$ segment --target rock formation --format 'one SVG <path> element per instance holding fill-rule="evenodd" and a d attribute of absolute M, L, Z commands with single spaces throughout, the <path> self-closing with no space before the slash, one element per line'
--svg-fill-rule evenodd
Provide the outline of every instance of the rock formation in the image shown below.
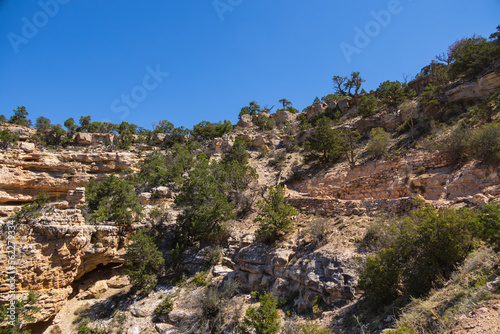
<path fill-rule="evenodd" d="M 137 154 L 126 152 L 103 152 L 99 153 L 38 151 L 27 153 L 23 150 L 10 150 L 8 151 L 0 151 L 0 215 L 6 216 L 12 213 L 13 206 L 33 201 L 39 192 L 45 192 L 53 199 L 64 198 L 67 192 L 86 185 L 90 179 L 101 178 L 110 173 L 117 172 L 131 168 L 135 168 L 139 160 Z"/>

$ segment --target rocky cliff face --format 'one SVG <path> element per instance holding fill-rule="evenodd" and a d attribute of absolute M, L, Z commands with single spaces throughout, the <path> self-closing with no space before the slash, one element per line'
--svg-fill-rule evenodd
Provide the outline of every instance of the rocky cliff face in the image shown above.
<path fill-rule="evenodd" d="M 33 289 L 40 295 L 39 304 L 42 310 L 37 316 L 39 321 L 47 320 L 52 317 L 61 309 L 68 298 L 74 291 L 72 284 L 86 273 L 92 271 L 99 265 L 106 265 L 110 263 L 123 263 L 125 237 L 120 236 L 118 227 L 111 225 L 87 225 L 79 209 L 68 209 L 62 210 L 52 207 L 36 220 L 33 226 L 23 225 L 17 225 L 15 232 L 16 250 L 16 280 L 17 294 L 24 294 Z M 0 287 L 0 300 L 6 301 L 9 289 L 6 271 L 2 270 L 2 277 Z M 0 223 L 0 232 L 3 236 L 0 240 L 0 249 L 7 249 L 7 223 Z M 0 268 L 7 268 L 7 254 L 2 252 L 0 256 Z"/>
<path fill-rule="evenodd" d="M 47 320 L 57 314 L 74 290 L 72 284 L 85 274 L 93 270 L 99 265 L 123 262 L 125 237 L 119 235 L 118 227 L 111 225 L 87 225 L 78 207 L 84 203 L 84 186 L 91 178 L 102 178 L 108 174 L 136 167 L 140 157 L 133 153 L 123 152 L 83 152 L 73 151 L 55 152 L 44 150 L 26 150 L 21 148 L 0 152 L 0 216 L 9 216 L 22 204 L 33 201 L 40 192 L 46 192 L 52 200 L 58 199 L 36 222 L 32 227 L 19 225 L 16 229 L 16 268 L 17 272 L 16 286 L 20 295 L 34 289 L 40 295 L 39 304 L 42 309 L 38 316 L 39 321 Z M 9 289 L 6 272 L 2 269 L 2 278 L 0 288 L 0 300 L 6 301 Z M 3 251 L 7 246 L 7 219 L 0 226 L 1 234 L 0 247 Z M 0 267 L 7 268 L 7 254 L 2 253 L 0 257 Z M 28 140 L 31 133 L 25 133 Z M 24 144 L 34 144 L 27 142 L 20 142 Z"/>
<path fill-rule="evenodd" d="M 304 181 L 291 186 L 288 192 L 288 201 L 305 212 L 313 214 L 318 213 L 330 216 L 336 214 L 375 214 L 381 210 L 392 212 L 404 212 L 412 208 L 412 199 L 419 196 L 436 207 L 450 206 L 459 203 L 484 204 L 492 200 L 496 200 L 500 195 L 500 178 L 497 172 L 475 161 L 459 167 L 453 165 L 440 153 L 431 153 L 420 151 L 387 161 L 373 161 L 351 168 L 346 164 L 340 164 L 328 170 L 323 171 Z"/>
<path fill-rule="evenodd" d="M 338 250 L 321 249 L 308 254 L 301 254 L 288 249 L 278 248 L 273 249 L 260 245 L 250 245 L 241 249 L 236 257 L 235 269 L 239 280 L 247 291 L 255 291 L 260 289 L 270 291 L 281 300 L 292 300 L 301 312 L 313 306 L 317 298 L 322 298 L 327 304 L 332 305 L 337 302 L 350 299 L 355 295 L 356 275 L 351 253 Z"/>
<path fill-rule="evenodd" d="M 38 193 L 43 192 L 48 193 L 51 199 L 64 198 L 69 190 L 84 186 L 91 178 L 101 178 L 110 173 L 136 167 L 139 160 L 137 154 L 126 152 L 103 152 L 99 153 L 71 152 L 65 152 L 35 151 L 29 154 L 23 150 L 0 151 L 0 216 L 6 216 L 12 214 L 13 208 L 17 205 L 33 201 Z"/>

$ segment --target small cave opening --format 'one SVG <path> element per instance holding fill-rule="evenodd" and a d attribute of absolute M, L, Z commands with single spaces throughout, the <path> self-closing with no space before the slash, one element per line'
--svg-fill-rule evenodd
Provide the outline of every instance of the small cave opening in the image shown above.
<path fill-rule="evenodd" d="M 32 334 L 43 334 L 53 323 L 55 316 L 45 321 L 32 324 L 29 324 L 24 327 L 23 326 L 23 330 L 30 330 Z"/>
<path fill-rule="evenodd" d="M 103 280 L 108 280 L 117 275 L 124 275 L 124 267 L 123 263 L 113 263 L 115 262 L 107 264 L 98 264 L 96 268 L 84 274 L 80 279 L 76 280 L 72 283 L 73 292 L 68 298 L 68 300 L 72 299 L 81 292 L 85 291 L 98 281 Z"/>

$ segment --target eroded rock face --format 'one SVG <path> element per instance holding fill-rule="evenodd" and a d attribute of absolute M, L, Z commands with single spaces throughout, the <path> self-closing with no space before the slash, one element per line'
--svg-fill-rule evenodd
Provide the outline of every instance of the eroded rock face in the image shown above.
<path fill-rule="evenodd" d="M 73 291 L 71 284 L 101 264 L 105 265 L 111 263 L 123 263 L 125 238 L 119 232 L 119 227 L 112 225 L 86 225 L 79 209 L 72 209 L 64 210 L 55 209 L 49 210 L 36 220 L 32 227 L 25 225 L 17 225 L 15 237 L 16 245 L 16 290 L 19 295 L 33 290 L 40 294 L 39 305 L 42 309 L 37 316 L 39 321 L 47 320 L 56 314 Z M 0 285 L 0 300 L 6 301 L 9 289 L 6 272 L 8 267 L 7 254 L 1 252 L 0 257 L 1 278 Z M 2 236 L 0 240 L 0 248 L 7 249 L 7 223 L 1 222 L 0 229 Z"/>
<path fill-rule="evenodd" d="M 236 125 L 243 128 L 249 128 L 253 126 L 252 116 L 247 114 L 245 114 L 240 116 L 240 120 L 239 121 Z"/>
<path fill-rule="evenodd" d="M 270 116 L 275 120 L 275 122 L 278 124 L 284 123 L 286 121 L 291 123 L 297 120 L 297 115 L 292 113 L 288 111 L 282 110 L 283 111 L 278 111 Z"/>
<path fill-rule="evenodd" d="M 309 119 L 317 115 L 322 112 L 328 108 L 328 104 L 326 103 L 320 103 L 318 104 L 307 107 L 306 117 Z"/>
<path fill-rule="evenodd" d="M 104 145 L 109 145 L 113 143 L 115 139 L 116 136 L 114 134 L 92 133 L 86 133 L 80 132 L 75 134 L 75 142 L 76 144 L 85 146 L 89 145 L 93 145 L 93 146 L 101 144 Z"/>
<path fill-rule="evenodd" d="M 398 127 L 401 123 L 401 119 L 397 112 L 395 113 L 386 113 L 368 117 L 357 117 L 352 120 L 352 126 L 360 131 L 366 131 L 372 128 L 381 127 L 386 131 L 392 131 Z"/>
<path fill-rule="evenodd" d="M 357 283 L 357 277 L 350 255 L 328 250 L 319 250 L 301 257 L 297 258 L 297 254 L 290 250 L 280 248 L 272 249 L 267 246 L 259 244 L 253 244 L 241 249 L 236 257 L 235 274 L 242 284 L 242 288 L 251 291 L 262 289 L 271 291 L 277 298 L 285 299 L 296 294 L 295 302 L 301 311 L 313 305 L 317 296 L 322 297 L 326 303 L 332 304 L 339 300 L 350 299 L 354 296 L 354 288 Z"/>
<path fill-rule="evenodd" d="M 125 152 L 113 152 L 91 153 L 74 152 L 54 153 L 45 151 L 28 153 L 23 150 L 0 151 L 0 204 L 20 204 L 34 200 L 39 192 L 46 192 L 52 199 L 65 197 L 67 192 L 83 186 L 92 178 L 102 178 L 112 172 L 118 172 L 130 168 L 135 168 L 139 159 L 136 154 Z M 0 213 L 7 214 L 0 205 Z"/>
<path fill-rule="evenodd" d="M 34 143 L 26 142 L 19 142 L 19 148 L 25 152 L 27 153 L 31 153 L 35 151 L 36 147 Z"/>
<path fill-rule="evenodd" d="M 37 130 L 26 127 L 18 125 L 6 123 L 0 123 L 0 131 L 7 130 L 16 135 L 19 137 L 19 140 L 24 141 L 31 139 L 31 137 L 37 132 L 35 131 Z"/>
<path fill-rule="evenodd" d="M 446 92 L 446 96 L 453 102 L 459 101 L 464 103 L 470 102 L 472 103 L 480 99 L 485 97 L 494 92 L 500 88 L 500 75 L 495 73 L 491 73 L 473 82 L 464 84 L 454 88 Z"/>
<path fill-rule="evenodd" d="M 376 161 L 368 162 L 351 169 L 347 166 L 340 165 L 329 171 L 325 171 L 305 181 L 294 184 L 292 189 L 287 192 L 287 201 L 300 209 L 305 213 L 329 215 L 342 214 L 375 214 L 379 211 L 383 210 L 395 213 L 404 212 L 414 208 L 413 198 L 419 196 L 436 207 L 443 207 L 452 205 L 458 202 L 466 202 L 474 204 L 474 195 L 483 194 L 487 201 L 500 197 L 500 179 L 499 175 L 476 161 L 472 161 L 458 169 L 447 160 L 445 156 L 439 153 L 415 152 L 402 158 L 390 161 Z M 422 167 L 425 172 L 418 172 Z"/>

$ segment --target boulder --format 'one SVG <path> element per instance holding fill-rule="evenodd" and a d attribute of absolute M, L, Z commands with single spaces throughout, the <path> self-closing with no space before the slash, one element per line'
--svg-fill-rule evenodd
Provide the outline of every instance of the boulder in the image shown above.
<path fill-rule="evenodd" d="M 88 290 L 82 292 L 77 295 L 77 299 L 80 300 L 96 298 L 98 298 L 100 294 L 104 293 L 108 290 L 108 286 L 106 282 L 107 281 L 97 281 L 96 283 L 91 286 Z"/>
<path fill-rule="evenodd" d="M 328 104 L 324 103 L 320 103 L 318 104 L 307 107 L 306 115 L 307 119 L 309 119 L 319 114 L 328 108 Z"/>
<path fill-rule="evenodd" d="M 167 136 L 165 133 L 156 133 L 153 137 L 153 142 L 158 145 L 163 143 L 165 140 Z"/>
<path fill-rule="evenodd" d="M 159 323 L 155 324 L 155 326 L 156 331 L 160 334 L 181 334 L 181 332 L 174 326 L 170 324 L 162 323 Z"/>
<path fill-rule="evenodd" d="M 18 147 L 27 153 L 31 153 L 35 151 L 35 145 L 34 143 L 26 142 L 20 142 Z"/>
<path fill-rule="evenodd" d="M 158 187 L 154 188 L 153 187 L 152 192 L 161 198 L 172 198 L 172 194 L 171 189 L 165 186 L 160 186 Z"/>
<path fill-rule="evenodd" d="M 107 134 L 97 133 L 93 133 L 92 136 L 92 144 L 93 146 L 100 145 L 109 145 L 113 143 L 115 138 L 115 135 L 113 134 Z"/>
<path fill-rule="evenodd" d="M 275 121 L 278 124 L 282 123 L 286 121 L 291 123 L 297 119 L 297 115 L 288 111 L 282 110 L 281 111 L 277 111 L 277 112 L 271 115 L 271 116 Z"/>
<path fill-rule="evenodd" d="M 75 140 L 77 145 L 91 145 L 92 143 L 92 135 L 91 133 L 87 133 L 78 132 L 75 136 Z"/>
<path fill-rule="evenodd" d="M 260 135 L 256 135 L 252 140 L 252 147 L 261 148 L 259 149 L 264 149 L 268 148 L 265 141 L 264 142 L 264 137 Z"/>
<path fill-rule="evenodd" d="M 265 117 L 269 118 L 270 116 L 270 114 L 265 112 L 261 112 L 257 114 L 252 116 L 252 120 L 254 125 L 256 125 L 260 122 L 263 117 Z"/>
<path fill-rule="evenodd" d="M 240 120 L 239 121 L 236 125 L 243 128 L 249 128 L 253 126 L 252 117 L 253 116 L 246 114 L 244 114 L 240 116 Z"/>
<path fill-rule="evenodd" d="M 141 318 L 147 317 L 151 315 L 154 311 L 158 305 L 162 303 L 162 300 L 160 299 L 154 302 L 151 302 L 151 300 L 145 299 L 141 300 L 139 300 L 134 303 L 129 309 L 131 313 L 134 317 Z"/>
<path fill-rule="evenodd" d="M 276 297 L 285 295 L 290 291 L 288 291 L 290 283 L 289 281 L 281 278 L 276 278 L 273 285 L 271 290 L 272 294 Z"/>
<path fill-rule="evenodd" d="M 272 266 L 276 266 L 283 267 L 287 265 L 291 257 L 294 253 L 293 251 L 280 248 L 273 250 L 269 255 L 270 259 L 270 263 Z"/>
<path fill-rule="evenodd" d="M 142 205 L 146 205 L 150 204 L 152 194 L 147 192 L 146 192 L 139 194 L 139 198 Z"/>
<path fill-rule="evenodd" d="M 214 138 L 212 142 L 213 149 L 215 154 L 217 155 L 221 155 L 223 153 L 223 149 L 222 149 L 224 142 L 223 138 Z"/>
<path fill-rule="evenodd" d="M 108 287 L 118 289 L 118 288 L 122 288 L 130 284 L 130 282 L 128 276 L 124 275 L 117 275 L 108 280 L 107 283 Z"/>
<path fill-rule="evenodd" d="M 242 248 L 239 252 L 237 256 L 237 261 L 242 262 L 251 263 L 261 265 L 266 263 L 266 259 L 268 250 L 266 246 L 256 244 L 252 244 L 252 245 Z"/>
<path fill-rule="evenodd" d="M 226 276 L 229 274 L 233 273 L 233 270 L 224 266 L 214 266 L 212 273 L 215 277 L 222 276 Z"/>
<path fill-rule="evenodd" d="M 345 99 L 338 101 L 338 107 L 342 112 L 346 112 L 350 107 L 349 101 L 348 99 Z"/>

